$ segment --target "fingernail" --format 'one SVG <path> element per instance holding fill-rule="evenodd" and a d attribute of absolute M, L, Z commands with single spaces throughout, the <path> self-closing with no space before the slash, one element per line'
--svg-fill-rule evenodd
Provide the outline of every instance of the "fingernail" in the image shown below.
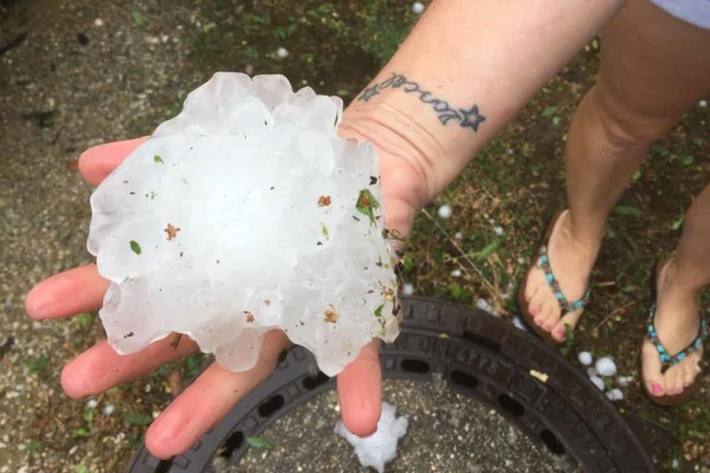
<path fill-rule="evenodd" d="M 663 394 L 664 390 L 663 386 L 657 383 L 656 384 L 652 384 L 651 387 L 650 391 L 655 395 L 659 395 Z"/>
<path fill-rule="evenodd" d="M 26 295 L 26 311 L 29 316 L 34 319 L 43 319 L 49 316 L 52 312 L 52 300 L 35 293 L 36 286 Z"/>

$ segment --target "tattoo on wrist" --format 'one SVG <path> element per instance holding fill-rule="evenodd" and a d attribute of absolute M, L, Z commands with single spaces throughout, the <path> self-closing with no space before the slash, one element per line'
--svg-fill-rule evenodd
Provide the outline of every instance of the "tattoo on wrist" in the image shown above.
<path fill-rule="evenodd" d="M 487 119 L 479 112 L 478 105 L 475 104 L 468 109 L 452 107 L 447 101 L 433 96 L 430 91 L 426 90 L 418 83 L 410 80 L 401 74 L 393 73 L 391 77 L 369 87 L 364 90 L 357 100 L 367 102 L 373 97 L 377 95 L 384 89 L 390 88 L 394 89 L 401 88 L 405 93 L 414 95 L 418 97 L 420 101 L 430 106 L 437 114 L 439 120 L 443 125 L 447 125 L 452 120 L 459 123 L 460 127 L 465 128 L 469 128 L 476 133 L 481 123 Z"/>

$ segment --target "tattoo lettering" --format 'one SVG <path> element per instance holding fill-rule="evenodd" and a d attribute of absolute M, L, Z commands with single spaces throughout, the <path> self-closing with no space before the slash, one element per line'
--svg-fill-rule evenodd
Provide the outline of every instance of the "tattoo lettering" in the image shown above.
<path fill-rule="evenodd" d="M 384 89 L 390 88 L 394 89 L 401 88 L 405 93 L 417 96 L 422 103 L 429 105 L 437 114 L 439 120 L 443 125 L 447 125 L 451 120 L 458 122 L 460 127 L 467 128 L 477 131 L 481 123 L 487 119 L 479 112 L 478 105 L 474 105 L 468 109 L 451 107 L 447 101 L 433 96 L 431 92 L 423 88 L 418 82 L 411 81 L 401 74 L 394 73 L 391 77 L 364 90 L 357 100 L 367 102 L 373 97 L 377 95 Z"/>

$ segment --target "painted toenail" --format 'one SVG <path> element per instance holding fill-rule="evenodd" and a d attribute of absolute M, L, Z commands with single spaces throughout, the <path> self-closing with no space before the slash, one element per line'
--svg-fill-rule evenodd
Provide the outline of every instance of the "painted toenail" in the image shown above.
<path fill-rule="evenodd" d="M 650 391 L 655 395 L 662 395 L 664 390 L 662 385 L 656 383 L 652 385 Z"/>

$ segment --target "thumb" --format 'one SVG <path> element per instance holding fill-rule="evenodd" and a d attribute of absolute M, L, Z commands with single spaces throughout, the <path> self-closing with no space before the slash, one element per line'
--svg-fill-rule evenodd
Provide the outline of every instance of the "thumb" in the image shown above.
<path fill-rule="evenodd" d="M 370 435 L 375 432 L 380 415 L 382 391 L 382 376 L 379 358 L 379 340 L 373 340 L 363 348 L 357 358 L 346 367 L 337 377 L 337 387 L 342 420 L 349 431 L 362 437 Z"/>

